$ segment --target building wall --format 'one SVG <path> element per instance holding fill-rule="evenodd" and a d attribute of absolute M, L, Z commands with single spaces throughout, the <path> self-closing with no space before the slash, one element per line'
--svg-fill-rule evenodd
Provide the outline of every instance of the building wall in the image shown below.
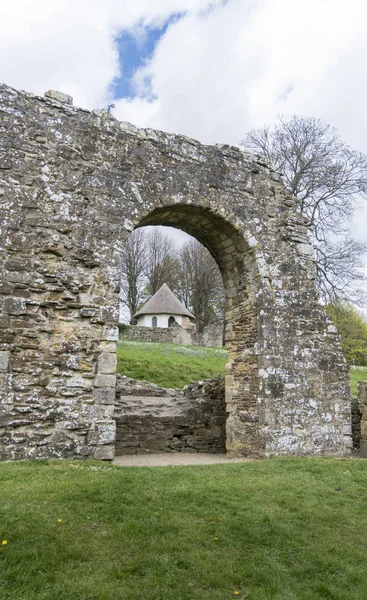
<path fill-rule="evenodd" d="M 139 325 L 124 325 L 121 334 L 122 340 L 142 342 L 165 342 L 169 344 L 180 344 L 184 346 L 217 346 L 221 348 L 223 345 L 223 329 L 222 325 L 208 325 L 201 334 L 181 327 L 142 327 Z"/>
<path fill-rule="evenodd" d="M 147 342 L 162 342 L 192 346 L 204 346 L 223 347 L 223 329 L 222 325 L 214 325 L 206 327 L 202 334 L 179 327 L 161 328 L 144 327 L 137 325 L 130 325 L 128 326 L 123 326 L 121 335 L 123 340 Z"/>
<path fill-rule="evenodd" d="M 174 317 L 178 325 L 182 326 L 182 315 L 161 314 L 151 315 L 140 315 L 138 319 L 137 325 L 145 327 L 152 327 L 152 320 L 153 316 L 157 316 L 157 327 L 162 328 L 168 328 L 168 321 L 171 316 L 175 316 Z"/>

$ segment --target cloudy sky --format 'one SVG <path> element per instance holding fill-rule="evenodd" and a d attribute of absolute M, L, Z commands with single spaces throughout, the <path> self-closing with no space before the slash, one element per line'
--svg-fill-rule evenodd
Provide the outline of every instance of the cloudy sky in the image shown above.
<path fill-rule="evenodd" d="M 89 108 L 105 107 L 114 102 L 116 117 L 140 126 L 147 126 L 188 135 L 206 143 L 222 142 L 237 145 L 247 130 L 274 122 L 279 114 L 299 114 L 322 118 L 339 129 L 344 140 L 357 149 L 367 152 L 367 4 L 365 0 L 12 0 L 0 0 L 0 80 L 14 87 L 39 94 L 51 88 L 72 94 L 76 105 Z M 367 208 L 362 208 L 352 224 L 353 233 L 358 240 L 367 241 Z"/>

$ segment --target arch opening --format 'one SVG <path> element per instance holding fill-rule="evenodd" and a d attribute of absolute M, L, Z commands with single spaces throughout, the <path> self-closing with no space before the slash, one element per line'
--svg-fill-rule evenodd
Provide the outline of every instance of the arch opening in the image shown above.
<path fill-rule="evenodd" d="M 136 226 L 136 230 L 151 224 L 171 227 L 182 230 L 198 240 L 201 244 L 207 248 L 215 260 L 221 272 L 225 293 L 225 345 L 228 355 L 225 376 L 224 410 L 226 414 L 226 449 L 232 454 L 246 454 L 246 447 L 249 454 L 254 455 L 253 448 L 258 448 L 260 456 L 262 451 L 258 432 L 259 417 L 258 392 L 259 388 L 256 344 L 258 340 L 259 318 L 256 298 L 259 281 L 254 253 L 246 242 L 243 231 L 240 226 L 236 227 L 228 220 L 207 207 L 178 204 L 154 209 L 142 218 Z M 170 318 L 169 326 L 174 323 Z"/>

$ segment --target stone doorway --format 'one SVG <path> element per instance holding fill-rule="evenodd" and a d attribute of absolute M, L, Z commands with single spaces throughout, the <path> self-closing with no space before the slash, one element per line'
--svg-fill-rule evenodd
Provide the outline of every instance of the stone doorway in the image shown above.
<path fill-rule="evenodd" d="M 133 231 L 127 243 L 121 286 L 122 292 L 121 297 L 124 307 L 123 319 L 127 321 L 135 313 L 144 317 L 134 325 L 129 325 L 121 329 L 120 347 L 125 345 L 123 364 L 127 369 L 118 368 L 116 395 L 115 407 L 116 435 L 115 451 L 116 456 L 162 452 L 196 452 L 222 454 L 226 452 L 226 422 L 227 418 L 224 389 L 224 360 L 222 366 L 222 375 L 211 380 L 192 382 L 196 379 L 203 379 L 203 373 L 187 374 L 183 389 L 166 389 L 175 385 L 170 379 L 170 370 L 181 371 L 179 352 L 177 356 L 178 364 L 166 362 L 166 383 L 162 382 L 157 387 L 153 365 L 148 365 L 144 375 L 138 356 L 139 372 L 136 376 L 131 372 L 135 365 L 134 357 L 131 366 L 127 365 L 129 344 L 133 357 L 136 349 L 136 343 L 143 343 L 138 348 L 140 352 L 148 352 L 141 360 L 154 359 L 156 353 L 175 352 L 173 348 L 155 344 L 155 342 L 177 344 L 177 351 L 183 346 L 210 346 L 210 329 L 198 333 L 192 326 L 188 333 L 184 319 L 190 322 L 189 316 L 181 316 L 181 310 L 193 317 L 193 305 L 182 305 L 181 300 L 190 298 L 191 287 L 183 291 L 182 287 L 191 276 L 199 280 L 199 288 L 208 280 L 204 267 L 209 267 L 208 295 L 212 298 L 214 285 L 219 298 L 223 298 L 223 282 L 218 266 L 196 239 L 186 234 L 180 235 L 177 227 L 162 227 L 153 225 L 140 227 Z M 149 276 L 152 272 L 154 284 L 161 291 L 162 283 L 169 286 L 169 297 L 164 292 L 154 304 L 155 295 L 141 301 L 141 294 L 149 285 Z M 160 254 L 159 260 L 166 261 L 169 254 L 170 267 L 173 263 L 176 277 L 168 270 L 166 276 L 160 269 L 158 282 L 154 270 L 157 266 L 157 255 L 162 247 L 164 259 Z M 198 352 L 194 347 L 188 352 L 196 356 L 196 368 L 202 362 L 202 369 L 206 371 L 206 360 L 211 353 Z M 215 329 L 223 331 L 223 309 L 218 302 L 216 317 L 222 321 Z M 177 273 L 181 261 L 185 261 L 185 252 L 190 253 L 185 272 Z M 140 300 L 139 313 L 136 304 L 132 305 L 130 290 L 133 286 L 135 303 Z M 157 324 L 157 317 L 150 318 L 150 312 L 158 312 L 160 329 L 153 329 Z M 152 254 L 153 264 L 151 272 L 146 263 Z M 140 273 L 140 279 L 131 280 L 131 273 Z M 145 277 L 141 274 L 144 264 L 146 270 Z M 202 305 L 197 308 L 204 312 L 206 307 Z M 178 320 L 171 313 L 177 310 Z M 197 270 L 199 265 L 201 275 L 199 279 Z M 183 217 L 179 216 L 180 224 L 183 225 Z M 196 269 L 195 276 L 189 269 Z M 137 380 L 129 378 L 137 376 Z M 223 338 L 221 334 L 220 347 Z"/>
<path fill-rule="evenodd" d="M 228 452 L 233 453 L 236 447 L 236 438 L 240 430 L 249 445 L 258 448 L 258 453 L 262 453 L 258 427 L 258 408 L 256 402 L 248 400 L 252 397 L 257 397 L 258 384 L 256 355 L 254 344 L 256 340 L 259 316 L 256 298 L 256 286 L 259 279 L 254 255 L 239 229 L 207 207 L 181 204 L 176 204 L 156 208 L 141 219 L 138 226 L 155 225 L 169 226 L 182 230 L 194 237 L 208 249 L 218 264 L 222 277 L 226 296 L 225 329 L 225 344 L 228 354 L 228 362 L 226 366 L 225 389 L 226 435 L 226 447 Z M 239 368 L 238 351 L 240 343 L 247 348 L 247 354 L 241 356 Z M 238 410 L 242 406 L 242 422 L 238 417 Z"/>

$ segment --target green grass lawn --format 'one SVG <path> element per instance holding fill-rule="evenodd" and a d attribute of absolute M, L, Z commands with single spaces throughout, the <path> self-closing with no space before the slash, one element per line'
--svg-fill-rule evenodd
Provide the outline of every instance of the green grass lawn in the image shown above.
<path fill-rule="evenodd" d="M 350 374 L 351 392 L 352 394 L 357 396 L 358 395 L 358 391 L 357 382 L 363 380 L 367 380 L 367 367 L 353 367 L 353 365 L 350 369 Z M 367 599 L 367 594 L 366 597 Z"/>
<path fill-rule="evenodd" d="M 221 348 L 185 346 L 163 343 L 133 342 L 125 340 L 119 343 L 117 352 L 118 362 L 118 373 L 140 380 L 144 379 L 164 387 L 181 388 L 192 381 L 214 377 L 219 374 L 224 375 L 224 367 L 227 361 L 227 352 Z"/>
<path fill-rule="evenodd" d="M 157 468 L 120 468 L 90 461 L 81 462 L 53 461 L 2 463 L 0 467 L 0 542 L 6 539 L 7 545 L 0 546 L 0 599 L 5 600 L 223 600 L 237 597 L 248 600 L 365 600 L 367 596 L 367 512 L 367 461 L 352 459 L 322 459 L 278 459 L 240 464 Z"/>

